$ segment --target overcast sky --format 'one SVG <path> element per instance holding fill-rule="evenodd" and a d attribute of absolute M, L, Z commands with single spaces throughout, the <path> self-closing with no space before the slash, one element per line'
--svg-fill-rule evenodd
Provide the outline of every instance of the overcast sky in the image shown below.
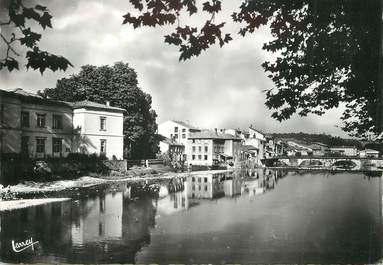
<path fill-rule="evenodd" d="M 128 1 L 109 0 L 101 1 L 52 0 L 48 1 L 38 0 L 48 6 L 53 16 L 53 29 L 45 30 L 41 44 L 42 48 L 57 54 L 61 54 L 71 61 L 74 67 L 64 72 L 56 72 L 46 71 L 42 77 L 38 71 L 29 71 L 25 69 L 11 73 L 0 71 L 0 87 L 7 89 L 19 87 L 32 92 L 46 88 L 55 86 L 56 80 L 79 71 L 80 66 L 87 64 L 98 65 L 112 64 L 118 61 L 128 62 L 138 73 L 139 84 L 142 89 L 152 95 L 153 107 L 158 115 L 158 123 L 171 119 L 187 120 L 200 127 L 222 128 L 235 127 L 245 128 L 251 124 L 256 127 L 267 132 L 294 132 L 329 133 L 341 136 L 346 136 L 336 125 L 340 125 L 340 110 L 333 110 L 321 117 L 311 116 L 304 118 L 296 116 L 287 121 L 280 123 L 270 118 L 271 112 L 264 104 L 266 95 L 261 91 L 274 86 L 261 67 L 262 62 L 274 57 L 261 49 L 263 43 L 271 38 L 266 27 L 256 33 L 243 39 L 237 39 L 224 47 L 210 49 L 197 58 L 184 62 L 178 62 L 179 53 L 176 47 L 163 43 L 163 35 L 169 32 L 166 28 L 134 29 L 128 25 L 122 25 L 122 15 L 130 9 Z M 232 25 L 227 25 L 229 30 L 234 29 Z M 229 6 L 225 14 L 231 11 Z M 234 4 L 236 1 L 224 2 Z M 198 22 L 196 17 L 192 22 Z"/>

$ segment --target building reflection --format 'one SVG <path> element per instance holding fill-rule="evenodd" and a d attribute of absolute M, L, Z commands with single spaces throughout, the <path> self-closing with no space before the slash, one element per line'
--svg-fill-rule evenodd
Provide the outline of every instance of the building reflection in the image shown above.
<path fill-rule="evenodd" d="M 151 185 L 141 184 L 132 186 L 125 184 L 104 190 L 95 190 L 70 201 L 55 203 L 0 214 L 0 246 L 2 262 L 84 263 L 135 263 L 136 253 L 151 242 L 150 232 L 155 226 L 156 216 L 178 214 L 191 208 L 200 205 L 204 199 L 232 198 L 244 194 L 254 196 L 274 189 L 282 176 L 279 172 L 263 170 L 250 178 L 242 173 L 227 173 L 196 175 L 192 175 L 184 179 L 157 188 Z M 22 242 L 31 237 L 39 242 L 34 251 L 27 251 L 20 253 L 15 253 L 11 247 L 11 241 Z"/>
<path fill-rule="evenodd" d="M 199 175 L 195 175 L 187 177 L 185 184 L 186 193 L 189 199 L 214 199 L 226 196 L 229 197 L 233 197 L 241 194 L 241 189 L 242 181 L 241 176 L 235 173 L 228 173 L 209 174 Z"/>
<path fill-rule="evenodd" d="M 255 196 L 261 195 L 267 192 L 274 190 L 277 185 L 279 180 L 287 175 L 287 171 L 276 170 L 266 169 L 260 169 L 251 173 L 251 177 L 244 180 L 242 184 L 241 191 L 241 195 L 247 194 L 251 198 Z"/>
<path fill-rule="evenodd" d="M 68 201 L 63 203 L 56 203 L 9 212 L 1 215 L 1 232 L 0 236 L 1 262 L 41 262 L 55 263 L 59 262 L 72 263 L 134 263 L 136 254 L 142 247 L 150 243 L 150 230 L 154 227 L 157 203 L 150 195 L 131 200 L 127 188 L 123 191 L 103 191 L 96 195 L 85 199 Z M 24 251 L 16 254 L 12 249 L 11 241 L 22 242 L 31 237 L 39 242 L 34 251 Z M 49 260 L 53 253 L 57 259 Z"/>
<path fill-rule="evenodd" d="M 121 218 L 123 210 L 123 194 L 120 192 L 116 193 L 104 194 L 97 197 L 76 203 L 73 206 L 74 215 L 83 213 L 82 214 L 81 218 L 75 218 L 71 228 L 72 240 L 72 245 L 80 245 L 80 246 L 89 242 L 100 241 L 104 241 L 116 239 L 120 239 L 122 236 L 122 218 Z"/>

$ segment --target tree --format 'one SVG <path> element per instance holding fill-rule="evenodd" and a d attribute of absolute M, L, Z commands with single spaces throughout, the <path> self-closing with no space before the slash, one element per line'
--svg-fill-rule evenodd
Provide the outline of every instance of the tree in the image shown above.
<path fill-rule="evenodd" d="M 150 95 L 144 92 L 138 87 L 137 74 L 127 63 L 118 62 L 111 66 L 100 66 L 100 67 L 89 65 L 82 66 L 80 72 L 69 77 L 58 80 L 55 88 L 48 88 L 39 94 L 43 96 L 58 100 L 62 100 L 71 102 L 75 101 L 88 100 L 103 104 L 108 100 L 112 106 L 120 107 L 126 110 L 124 117 L 124 150 L 130 153 L 130 158 L 136 159 L 153 158 L 158 151 L 158 144 L 155 138 L 155 134 L 157 130 L 156 118 L 157 116 L 155 112 L 151 107 L 152 100 Z"/>
<path fill-rule="evenodd" d="M 264 49 L 277 54 L 277 60 L 262 63 L 264 68 L 276 86 L 266 89 L 266 106 L 274 110 L 271 116 L 280 121 L 288 119 L 295 113 L 305 116 L 311 113 L 321 115 L 330 109 L 345 103 L 345 110 L 342 116 L 343 130 L 354 136 L 363 136 L 369 133 L 379 133 L 382 129 L 378 123 L 381 110 L 379 106 L 378 72 L 380 55 L 379 46 L 382 37 L 380 28 L 382 11 L 381 0 L 362 1 L 358 0 L 243 0 L 231 16 L 217 22 L 216 18 L 221 12 L 224 1 L 210 0 L 203 2 L 200 7 L 195 0 L 129 0 L 135 10 L 124 15 L 123 23 L 135 27 L 173 25 L 173 32 L 166 35 L 164 41 L 169 44 L 179 47 L 180 55 L 179 60 L 185 60 L 199 55 L 217 42 L 221 47 L 233 39 L 233 33 L 225 33 L 225 23 L 230 22 L 242 24 L 237 36 L 242 37 L 252 33 L 262 25 L 270 26 L 271 34 L 275 39 L 264 45 Z M 191 16 L 205 14 L 209 15 L 201 27 L 190 25 L 182 25 L 182 17 L 186 14 Z"/>
<path fill-rule="evenodd" d="M 21 59 L 21 52 L 25 52 L 25 57 L 27 61 L 26 67 L 35 70 L 39 70 L 42 74 L 47 68 L 53 71 L 60 70 L 66 70 L 68 66 L 73 66 L 70 62 L 63 57 L 41 50 L 38 45 L 42 35 L 34 30 L 34 24 L 38 25 L 44 30 L 48 27 L 52 27 L 51 21 L 52 17 L 47 7 L 39 4 L 32 6 L 24 4 L 28 1 L 16 0 L 2 0 L 0 3 L 0 41 L 1 45 L 0 54 L 0 70 L 5 69 L 11 71 L 15 69 L 19 70 Z"/>

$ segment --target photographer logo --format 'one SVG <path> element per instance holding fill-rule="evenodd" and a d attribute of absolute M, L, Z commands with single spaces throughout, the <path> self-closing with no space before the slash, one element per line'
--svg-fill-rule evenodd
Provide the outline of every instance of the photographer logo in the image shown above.
<path fill-rule="evenodd" d="M 34 243 L 32 236 L 31 238 L 21 242 L 14 242 L 16 241 L 12 240 L 12 248 L 14 252 L 21 252 L 29 248 L 33 248 L 31 249 L 34 250 L 34 245 L 38 243 L 39 243 L 39 241 L 35 241 Z"/>

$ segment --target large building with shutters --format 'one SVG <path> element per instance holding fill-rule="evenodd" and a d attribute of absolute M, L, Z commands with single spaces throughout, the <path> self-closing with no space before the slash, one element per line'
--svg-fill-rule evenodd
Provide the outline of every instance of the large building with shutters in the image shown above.
<path fill-rule="evenodd" d="M 46 99 L 34 94 L 29 93 L 21 89 L 16 89 L 12 91 L 0 90 L 0 153 L 23 153 L 33 158 L 56 157 L 64 157 L 71 153 L 82 153 L 104 155 L 110 159 L 114 158 L 122 160 L 123 154 L 123 109 L 87 101 L 71 103 Z"/>

